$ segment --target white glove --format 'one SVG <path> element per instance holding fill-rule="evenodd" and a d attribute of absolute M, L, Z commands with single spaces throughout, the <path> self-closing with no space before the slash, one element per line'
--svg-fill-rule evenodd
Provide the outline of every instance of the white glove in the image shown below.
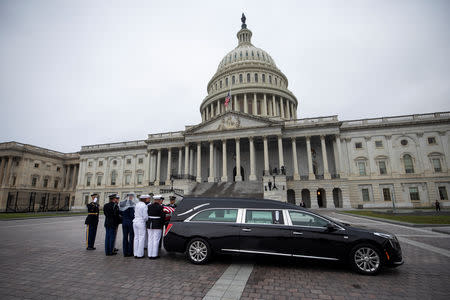
<path fill-rule="evenodd" d="M 97 203 L 98 199 L 99 198 L 94 198 L 93 202 L 96 203 Z"/>

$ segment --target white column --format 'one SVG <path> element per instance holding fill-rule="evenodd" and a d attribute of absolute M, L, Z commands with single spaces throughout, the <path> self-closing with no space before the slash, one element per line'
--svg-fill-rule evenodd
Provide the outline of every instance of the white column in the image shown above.
<path fill-rule="evenodd" d="M 74 173 L 72 181 L 72 189 L 75 190 L 77 184 L 78 174 L 79 169 L 79 165 L 75 165 L 74 168 Z"/>
<path fill-rule="evenodd" d="M 216 115 L 219 115 L 220 113 L 220 102 L 221 101 L 217 100 L 217 108 Z"/>
<path fill-rule="evenodd" d="M 323 135 L 320 136 L 322 152 L 324 171 L 324 179 L 331 179 L 331 177 L 328 168 L 327 152 L 326 151 L 325 136 Z"/>
<path fill-rule="evenodd" d="M 284 166 L 284 162 L 283 149 L 282 140 L 282 136 L 278 136 L 278 146 L 279 162 L 279 170 L 281 170 L 281 167 Z"/>
<path fill-rule="evenodd" d="M 341 157 L 342 157 L 341 147 L 341 143 L 339 135 L 336 135 L 337 154 L 336 167 L 336 173 L 340 175 L 342 171 Z"/>
<path fill-rule="evenodd" d="M 1 158 L 0 171 L 0 186 L 2 186 L 2 183 L 4 175 L 4 171 L 6 159 L 6 156 L 5 156 Z"/>
<path fill-rule="evenodd" d="M 194 149 L 190 149 L 190 153 L 189 166 L 189 174 L 192 175 L 194 174 Z"/>
<path fill-rule="evenodd" d="M 227 155 L 226 140 L 222 140 L 222 175 L 221 180 L 222 182 L 226 182 L 228 181 L 227 172 Z"/>
<path fill-rule="evenodd" d="M 276 116 L 277 115 L 276 102 L 275 95 L 272 95 L 272 104 L 273 116 Z"/>
<path fill-rule="evenodd" d="M 202 182 L 201 171 L 201 142 L 198 142 L 197 145 L 197 174 L 196 181 L 200 183 Z"/>
<path fill-rule="evenodd" d="M 168 148 L 168 154 L 167 169 L 167 173 L 166 180 L 165 184 L 168 185 L 172 184 L 171 183 L 170 181 L 171 177 L 171 160 L 172 162 L 171 156 L 172 158 L 171 153 L 171 148 Z"/>
<path fill-rule="evenodd" d="M 286 114 L 288 119 L 291 119 L 290 104 L 290 103 L 289 99 L 286 99 Z"/>
<path fill-rule="evenodd" d="M 257 108 L 257 95 L 258 94 L 254 93 L 253 104 L 252 108 L 253 112 L 252 111 L 253 115 L 258 115 Z"/>
<path fill-rule="evenodd" d="M 205 120 L 209 120 L 210 118 L 209 106 L 206 106 L 206 116 Z"/>
<path fill-rule="evenodd" d="M 248 95 L 244 94 L 244 113 L 248 113 L 248 105 L 247 96 Z"/>
<path fill-rule="evenodd" d="M 187 175 L 189 174 L 189 144 L 185 144 L 185 159 L 184 174 Z"/>
<path fill-rule="evenodd" d="M 240 111 L 239 103 L 238 102 L 237 95 L 234 95 L 234 110 L 236 111 Z"/>
<path fill-rule="evenodd" d="M 284 100 L 281 96 L 280 99 L 280 110 L 281 108 L 280 114 L 281 118 L 285 118 L 286 117 L 285 115 L 284 104 Z"/>
<path fill-rule="evenodd" d="M 269 99 L 268 100 L 268 114 L 269 116 L 273 116 L 274 115 L 273 112 L 273 103 L 272 105 L 273 101 Z"/>
<path fill-rule="evenodd" d="M 267 136 L 265 136 L 263 137 L 264 155 L 264 175 L 269 175 L 269 164 L 268 147 L 268 141 Z"/>
<path fill-rule="evenodd" d="M 291 111 L 292 119 L 296 119 L 296 116 L 293 102 L 290 103 L 291 109 Z"/>
<path fill-rule="evenodd" d="M 307 136 L 306 139 L 307 152 L 308 164 L 308 172 L 309 180 L 316 180 L 315 175 L 313 171 L 312 156 L 311 151 L 310 136 Z M 311 204 L 312 202 L 313 201 L 311 197 Z"/>
<path fill-rule="evenodd" d="M 240 167 L 241 167 L 240 162 L 240 139 L 238 138 L 235 139 L 236 143 L 236 172 L 235 181 L 242 181 L 242 179 Z"/>
<path fill-rule="evenodd" d="M 255 181 L 257 180 L 255 168 L 255 154 L 254 141 L 253 137 L 249 137 L 250 156 L 250 171 L 249 180 L 251 181 Z"/>
<path fill-rule="evenodd" d="M 209 173 L 208 182 L 214 182 L 214 147 L 214 143 L 213 141 L 209 141 Z"/>
<path fill-rule="evenodd" d="M 181 147 L 179 147 L 178 156 L 178 175 L 182 175 L 182 164 L 183 152 L 183 148 Z"/>
<path fill-rule="evenodd" d="M 295 137 L 291 139 L 292 143 L 292 151 L 293 157 L 294 171 L 294 175 L 293 173 L 294 180 L 300 180 L 298 165 L 297 155 L 296 144 L 296 139 Z"/>
<path fill-rule="evenodd" d="M 160 179 L 161 163 L 161 149 L 158 149 L 157 157 L 156 172 L 156 176 L 155 185 L 157 185 L 157 187 L 160 183 Z"/>
<path fill-rule="evenodd" d="M 264 92 L 263 98 L 263 102 L 262 109 L 261 111 L 263 116 L 267 116 L 267 101 L 266 94 Z"/>

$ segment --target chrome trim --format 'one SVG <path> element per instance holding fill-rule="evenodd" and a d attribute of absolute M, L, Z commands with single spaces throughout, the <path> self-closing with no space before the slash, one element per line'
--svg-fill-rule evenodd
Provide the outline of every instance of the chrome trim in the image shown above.
<path fill-rule="evenodd" d="M 284 256 L 292 256 L 291 254 L 279 253 L 272 252 L 256 251 L 247 250 L 229 249 L 220 249 L 223 251 L 237 252 L 242 253 L 246 253 L 263 254 L 273 255 Z"/>
<path fill-rule="evenodd" d="M 249 228 L 242 228 L 242 231 L 249 232 L 253 231 Z"/>
<path fill-rule="evenodd" d="M 181 216 L 187 214 L 200 208 L 201 207 L 208 205 L 210 205 L 210 203 L 206 203 L 204 204 L 203 204 L 196 206 L 189 210 L 183 213 L 179 214 L 177 214 L 177 216 Z"/>
<path fill-rule="evenodd" d="M 319 259 L 326 260 L 331 260 L 335 261 L 340 260 L 336 258 L 322 257 L 315 256 L 299 255 L 293 255 L 293 257 L 309 258 Z"/>
<path fill-rule="evenodd" d="M 243 214 L 244 209 L 240 208 L 239 207 L 238 211 L 236 223 L 241 224 L 243 223 L 243 218 L 244 212 Z"/>
<path fill-rule="evenodd" d="M 298 232 L 294 231 L 293 233 L 292 231 L 293 235 L 303 235 L 303 233 L 302 232 Z"/>
<path fill-rule="evenodd" d="M 283 218 L 285 222 L 285 225 L 290 226 L 292 226 L 292 223 L 287 209 L 283 209 Z"/>

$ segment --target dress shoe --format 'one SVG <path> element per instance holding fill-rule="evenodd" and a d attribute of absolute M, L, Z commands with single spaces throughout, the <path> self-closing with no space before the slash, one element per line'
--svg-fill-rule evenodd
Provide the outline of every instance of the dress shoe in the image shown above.
<path fill-rule="evenodd" d="M 144 258 L 144 256 L 138 257 L 139 256 L 135 256 L 135 259 L 140 259 Z"/>
<path fill-rule="evenodd" d="M 118 252 L 120 250 L 116 248 L 113 249 L 114 252 Z"/>
<path fill-rule="evenodd" d="M 86 250 L 96 250 L 96 248 L 94 247 L 87 247 Z"/>

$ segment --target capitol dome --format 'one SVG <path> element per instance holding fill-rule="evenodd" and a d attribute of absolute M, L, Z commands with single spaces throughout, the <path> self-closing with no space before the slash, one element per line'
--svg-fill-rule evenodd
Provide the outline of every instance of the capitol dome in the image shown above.
<path fill-rule="evenodd" d="M 203 101 L 200 108 L 203 123 L 228 111 L 237 111 L 262 117 L 289 120 L 297 118 L 297 99 L 288 89 L 288 81 L 285 75 L 279 70 L 271 56 L 265 51 L 253 45 L 251 41 L 252 34 L 245 23 L 245 17 L 243 14 L 241 30 L 237 34 L 238 46 L 226 54 L 219 64 L 216 73 L 209 82 L 207 88 L 208 94 Z M 225 101 L 229 92 L 232 101 Z"/>

